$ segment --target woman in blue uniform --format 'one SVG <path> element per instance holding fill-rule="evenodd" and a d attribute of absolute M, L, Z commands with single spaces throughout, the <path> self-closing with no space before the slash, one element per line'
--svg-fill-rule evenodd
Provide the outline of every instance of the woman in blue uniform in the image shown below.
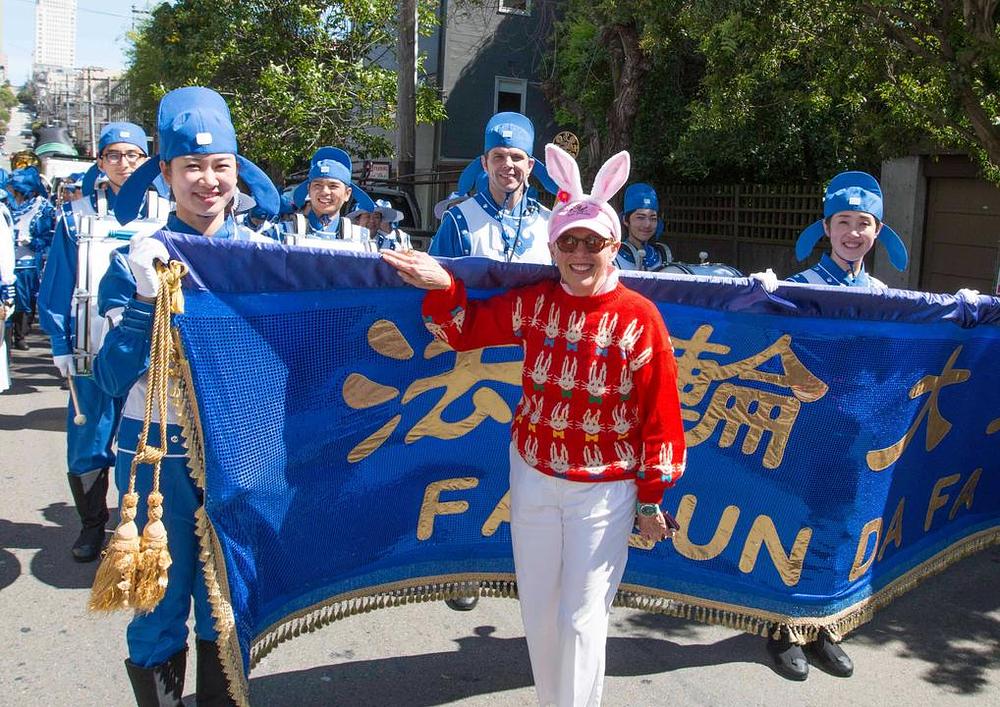
<path fill-rule="evenodd" d="M 167 221 L 168 231 L 215 238 L 272 241 L 237 224 L 232 208 L 237 194 L 237 177 L 248 186 L 257 203 L 272 216 L 278 212 L 279 194 L 262 170 L 238 154 L 236 136 L 226 102 L 215 92 L 198 86 L 173 90 L 161 100 L 158 115 L 160 153 L 136 171 L 119 192 L 114 211 L 123 224 L 134 219 L 150 184 L 159 174 L 170 187 L 176 208 Z M 129 655 L 126 665 L 138 705 L 181 705 L 187 646 L 187 618 L 194 598 L 197 657 L 197 704 L 231 704 L 219 657 L 195 529 L 195 512 L 202 502 L 202 494 L 187 472 L 181 429 L 168 409 L 168 453 L 161 466 L 161 490 L 164 496 L 163 509 L 171 557 L 166 594 L 153 612 L 135 615 L 126 630 Z M 159 240 L 137 237 L 131 242 L 127 256 L 118 252 L 100 286 L 99 307 L 112 324 L 94 364 L 95 379 L 108 394 L 126 399 L 118 435 L 119 449 L 115 479 L 120 490 L 127 489 L 129 473 L 142 424 L 152 321 L 159 284 L 154 261 L 168 262 L 167 250 Z M 138 471 L 135 488 L 143 498 L 152 488 L 152 467 L 143 464 Z M 145 509 L 140 506 L 138 528 L 146 524 Z"/>

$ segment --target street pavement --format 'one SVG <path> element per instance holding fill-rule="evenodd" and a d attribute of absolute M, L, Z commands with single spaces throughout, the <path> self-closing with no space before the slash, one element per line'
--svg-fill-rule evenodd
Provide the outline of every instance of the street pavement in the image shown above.
<path fill-rule="evenodd" d="M 0 154 L 0 168 L 10 170 L 10 155 L 33 145 L 33 137 L 20 135 L 23 129 L 30 127 L 30 116 L 22 104 L 12 108 L 5 145 L 3 147 L 3 154 Z"/>
<path fill-rule="evenodd" d="M 961 562 L 907 594 L 849 637 L 845 644 L 856 665 L 854 678 L 840 680 L 814 668 L 805 683 L 791 683 L 774 673 L 762 639 L 729 630 L 631 610 L 615 609 L 609 639 L 605 705 L 1000 705 L 1000 549 L 993 548 Z M 68 551 L 78 528 L 64 472 L 65 391 L 61 389 L 42 337 L 36 334 L 29 352 L 13 352 L 14 387 L 0 398 L 0 705 L 129 705 L 131 696 L 123 665 L 126 615 L 90 616 L 84 608 L 96 564 L 74 564 Z M 251 699 L 254 705 L 480 705 L 494 707 L 533 704 L 530 671 L 516 600 L 484 598 L 474 612 L 457 613 L 436 602 L 381 610 L 341 621 L 277 647 L 250 675 Z M 186 704 L 194 705 L 194 659 L 188 665 Z"/>

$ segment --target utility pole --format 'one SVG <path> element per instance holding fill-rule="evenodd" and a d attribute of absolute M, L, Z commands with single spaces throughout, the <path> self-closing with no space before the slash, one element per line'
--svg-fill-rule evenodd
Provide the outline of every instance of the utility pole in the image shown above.
<path fill-rule="evenodd" d="M 97 141 L 95 121 L 94 98 L 93 100 L 92 80 L 91 67 L 86 68 L 87 76 L 88 113 L 89 134 L 90 138 L 90 155 L 96 158 L 97 154 Z"/>
<path fill-rule="evenodd" d="M 414 191 L 413 176 L 415 171 L 416 117 L 417 22 L 417 0 L 399 0 L 399 14 L 400 20 L 397 50 L 398 63 L 397 106 L 398 141 L 397 152 L 398 177 L 406 176 L 408 181 L 401 181 L 400 186 L 412 195 Z"/>

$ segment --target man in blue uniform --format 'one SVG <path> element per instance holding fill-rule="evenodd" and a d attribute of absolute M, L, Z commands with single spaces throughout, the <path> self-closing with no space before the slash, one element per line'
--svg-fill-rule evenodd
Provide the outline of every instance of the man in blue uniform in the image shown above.
<path fill-rule="evenodd" d="M 26 340 L 35 316 L 35 301 L 40 280 L 40 273 L 55 225 L 55 209 L 48 200 L 46 188 L 36 167 L 25 167 L 12 173 L 7 188 L 13 197 L 15 204 L 13 210 L 16 267 L 15 310 L 11 319 L 13 328 L 12 333 L 14 349 L 28 350 L 29 346 Z"/>
<path fill-rule="evenodd" d="M 352 161 L 346 151 L 333 147 L 321 147 L 312 156 L 307 180 L 294 191 L 293 202 L 300 211 L 283 222 L 284 232 L 308 239 L 351 241 L 363 249 L 369 241 L 369 230 L 351 222 L 348 217 L 340 215 L 343 207 L 355 199 L 360 210 L 371 213 L 376 206 L 368 195 L 352 182 Z"/>
<path fill-rule="evenodd" d="M 659 205 L 657 193 L 649 184 L 637 183 L 628 186 L 625 193 L 622 219 L 626 233 L 614 263 L 623 270 L 657 271 L 673 260 L 670 249 L 663 243 L 656 240 L 662 234 L 663 225 L 659 217 Z"/>
<path fill-rule="evenodd" d="M 448 257 L 481 256 L 501 261 L 552 264 L 548 247 L 547 224 L 550 212 L 537 201 L 527 195 L 529 176 L 534 172 L 547 187 L 554 191 L 543 164 L 533 158 L 534 126 L 526 116 L 511 111 L 494 115 L 486 125 L 483 154 L 463 174 L 463 179 L 475 184 L 479 173 L 486 172 L 489 188 L 478 191 L 475 196 L 449 208 L 443 215 L 441 224 L 433 239 L 428 252 L 432 255 Z"/>
<path fill-rule="evenodd" d="M 98 159 L 87 183 L 93 183 L 98 169 L 107 176 L 84 198 L 63 204 L 39 291 L 38 306 L 41 327 L 50 337 L 54 364 L 64 378 L 73 376 L 80 412 L 86 419 L 82 425 L 72 424 L 77 412 L 69 399 L 67 414 L 67 446 L 68 480 L 82 528 L 72 547 L 73 559 L 79 562 L 91 562 L 99 556 L 105 540 L 105 525 L 109 517 L 106 499 L 109 471 L 115 461 L 113 443 L 121 407 L 120 402 L 104 393 L 89 375 L 74 376 L 73 351 L 85 343 L 74 341 L 74 296 L 78 273 L 78 234 L 84 217 L 93 217 L 106 224 L 105 231 L 118 225 L 109 209 L 114 207 L 115 197 L 126 180 L 147 158 L 147 136 L 140 126 L 129 123 L 110 123 L 101 130 L 98 143 Z M 102 273 L 94 273 L 95 282 Z"/>

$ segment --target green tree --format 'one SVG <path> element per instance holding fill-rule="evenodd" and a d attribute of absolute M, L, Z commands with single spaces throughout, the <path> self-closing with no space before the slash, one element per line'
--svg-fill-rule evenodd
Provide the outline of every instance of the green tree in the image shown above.
<path fill-rule="evenodd" d="M 147 126 L 154 126 L 157 101 L 171 89 L 188 85 L 205 85 L 227 97 L 242 150 L 276 178 L 303 167 L 317 146 L 336 144 L 361 157 L 392 155 L 393 147 L 384 135 L 395 128 L 396 73 L 379 60 L 391 55 L 395 45 L 395 2 L 388 0 L 312 0 L 290 3 L 283 0 L 246 0 L 224 3 L 201 0 L 183 0 L 172 5 L 162 3 L 134 36 L 128 76 L 132 89 L 133 111 Z M 418 98 L 418 121 L 441 120 L 444 110 L 432 86 L 421 85 Z M 429 3 L 421 14 L 421 24 L 426 29 L 435 16 Z"/>
<path fill-rule="evenodd" d="M 687 0 L 650 4 L 643 0 L 606 0 L 596 4 L 571 0 L 552 44 L 552 92 L 561 120 L 576 127 L 601 160 L 622 141 L 633 149 L 638 174 L 653 180 L 769 181 L 820 180 L 845 167 L 877 168 L 882 159 L 925 144 L 970 150 L 988 166 L 1000 164 L 1000 127 L 996 124 L 998 79 L 997 1 L 993 0 L 938 1 L 924 0 Z M 634 24 L 647 69 L 629 135 L 607 142 L 612 119 L 602 120 L 623 93 L 606 32 L 624 17 Z"/>

